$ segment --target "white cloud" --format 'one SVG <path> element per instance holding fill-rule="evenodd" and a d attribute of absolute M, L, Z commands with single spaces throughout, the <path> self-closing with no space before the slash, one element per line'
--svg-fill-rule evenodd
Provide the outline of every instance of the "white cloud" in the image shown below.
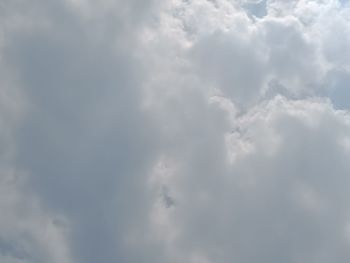
<path fill-rule="evenodd" d="M 349 257 L 346 233 L 349 217 L 347 206 L 348 190 L 348 149 L 341 143 L 345 138 L 349 138 L 349 116 L 346 112 L 335 111 L 327 101 L 313 100 L 290 101 L 279 96 L 269 102 L 261 104 L 235 120 L 236 131 L 227 135 L 233 139 L 226 144 L 215 144 L 216 148 L 208 141 L 199 147 L 196 145 L 186 146 L 194 141 L 192 137 L 178 152 L 190 152 L 180 159 L 177 152 L 169 152 L 168 158 L 178 160 L 171 166 L 176 168 L 169 179 L 160 178 L 160 182 L 167 184 L 173 194 L 175 206 L 170 209 L 165 206 L 154 215 L 159 221 L 153 221 L 170 244 L 169 259 L 176 258 L 173 262 L 188 260 L 199 251 L 208 262 L 229 262 L 233 260 L 240 262 L 277 262 L 284 260 L 295 262 L 330 262 L 342 262 Z M 224 150 L 232 151 L 236 156 L 233 162 L 224 166 L 224 160 L 216 157 Z M 198 129 L 198 137 L 210 138 Z M 249 144 L 250 150 L 243 149 L 241 143 Z"/>
<path fill-rule="evenodd" d="M 346 262 L 349 258 L 349 226 L 348 191 L 350 124 L 348 109 L 349 52 L 346 37 L 350 27 L 348 19 L 349 7 L 337 1 L 296 0 L 236 1 L 219 0 L 115 1 L 68 0 L 60 2 L 36 0 L 29 4 L 19 1 L 5 1 L 0 4 L 0 142 L 2 147 L 0 158 L 0 261 L 9 262 L 139 262 L 202 263 L 235 261 L 245 263 L 264 262 Z"/>

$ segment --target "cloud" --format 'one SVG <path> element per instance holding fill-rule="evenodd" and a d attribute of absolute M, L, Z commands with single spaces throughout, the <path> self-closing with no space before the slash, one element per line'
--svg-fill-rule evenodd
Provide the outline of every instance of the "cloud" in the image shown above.
<path fill-rule="evenodd" d="M 165 184 L 174 198 L 174 207 L 161 206 L 156 203 L 153 213 L 154 223 L 159 228 L 159 235 L 165 240 L 169 250 L 169 262 L 196 262 L 198 256 L 202 257 L 204 262 L 229 262 L 233 259 L 240 262 L 277 262 L 284 259 L 294 262 L 304 261 L 319 262 L 343 262 L 349 257 L 347 247 L 349 241 L 347 231 L 349 220 L 347 207 L 348 153 L 349 116 L 346 112 L 335 111 L 329 102 L 317 99 L 292 101 L 282 97 L 278 97 L 268 102 L 257 106 L 234 121 L 235 132 L 217 131 L 211 139 L 226 137 L 225 141 L 215 141 L 214 147 L 210 141 L 203 142 L 199 148 L 192 138 L 183 144 L 183 148 L 168 152 L 167 158 L 160 159 L 161 170 L 157 169 L 155 184 Z M 209 137 L 203 135 L 205 129 L 199 127 L 196 131 L 198 138 Z M 182 158 L 178 156 L 179 152 L 187 154 Z M 224 150 L 230 159 L 224 160 Z"/>
<path fill-rule="evenodd" d="M 126 262 L 131 254 L 129 250 L 124 252 L 124 234 L 131 226 L 125 227 L 133 220 L 142 220 L 148 202 L 143 196 L 142 184 L 144 180 L 142 176 L 147 170 L 152 159 L 153 152 L 157 149 L 156 134 L 146 113 L 142 112 L 140 102 L 140 87 L 142 80 L 142 70 L 137 64 L 132 54 L 133 49 L 127 47 L 132 34 L 125 35 L 125 28 L 112 32 L 104 25 L 97 22 L 105 31 L 102 35 L 94 30 L 90 32 L 90 21 L 77 15 L 74 9 L 67 8 L 64 4 L 43 3 L 39 1 L 33 4 L 30 8 L 8 16 L 21 16 L 23 21 L 33 13 L 39 13 L 38 19 L 46 22 L 46 26 L 36 26 L 28 31 L 24 25 L 6 33 L 6 43 L 2 55 L 4 65 L 15 75 L 18 85 L 17 90 L 24 98 L 26 106 L 23 118 L 13 132 L 16 153 L 12 161 L 17 169 L 24 170 L 29 176 L 26 186 L 40 198 L 43 209 L 53 210 L 65 216 L 69 222 L 71 236 L 67 244 L 74 260 L 78 262 L 88 262 L 107 261 L 117 257 Z M 65 258 L 61 258 L 59 262 L 70 262 Z M 44 257 L 37 260 L 47 261 Z M 9 3 L 9 12 L 13 9 Z M 129 199 L 127 207 L 124 202 Z M 14 100 L 10 103 L 18 103 Z"/>
<path fill-rule="evenodd" d="M 1 232 L 0 241 L 0 257 L 1 261 L 6 263 L 19 262 L 44 262 L 48 261 L 57 262 L 73 262 L 69 250 L 69 234 L 67 222 L 63 215 L 55 214 L 44 210 L 38 200 L 23 187 L 23 175 L 17 171 L 1 169 L 1 200 L 0 207 L 2 214 L 0 222 L 0 228 Z"/>
<path fill-rule="evenodd" d="M 271 1 L 181 0 L 157 1 L 110 1 L 68 0 L 59 2 L 36 0 L 30 4 L 19 1 L 4 1 L 0 6 L 0 105 L 0 142 L 2 146 L 0 158 L 0 210 L 0 259 L 5 262 L 174 262 L 279 262 L 286 259 L 291 262 L 344 262 L 350 258 L 348 253 L 349 237 L 348 188 L 349 123 L 347 82 L 349 73 L 347 40 L 349 7 L 337 1 Z"/>

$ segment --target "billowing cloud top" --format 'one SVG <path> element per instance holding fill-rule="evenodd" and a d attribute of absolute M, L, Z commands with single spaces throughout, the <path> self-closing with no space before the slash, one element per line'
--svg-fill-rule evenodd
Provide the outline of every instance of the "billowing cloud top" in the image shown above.
<path fill-rule="evenodd" d="M 135 263 L 278 263 L 343 263 L 350 261 L 350 85 L 350 3 L 345 0 L 104 0 L 88 0 L 0 0 L 0 263 L 102 263 L 106 262 Z"/>

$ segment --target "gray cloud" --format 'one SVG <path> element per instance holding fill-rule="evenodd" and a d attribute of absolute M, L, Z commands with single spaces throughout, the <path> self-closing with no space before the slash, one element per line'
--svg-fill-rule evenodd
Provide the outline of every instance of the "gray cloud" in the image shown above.
<path fill-rule="evenodd" d="M 348 253 L 349 239 L 348 190 L 349 119 L 347 98 L 348 60 L 347 40 L 339 41 L 339 35 L 345 36 L 350 27 L 347 18 L 349 8 L 337 1 L 205 1 L 108 1 L 68 0 L 59 2 L 35 0 L 29 4 L 21 1 L 4 1 L 0 5 L 0 73 L 1 77 L 0 110 L 0 142 L 2 146 L 0 161 L 0 261 L 9 262 L 185 262 L 196 263 L 219 262 L 344 262 L 350 258 Z"/>

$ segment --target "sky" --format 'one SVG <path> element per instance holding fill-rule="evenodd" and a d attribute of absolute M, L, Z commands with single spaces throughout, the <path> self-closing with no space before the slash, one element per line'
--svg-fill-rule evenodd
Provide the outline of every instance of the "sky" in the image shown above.
<path fill-rule="evenodd" d="M 345 263 L 350 259 L 350 2 L 345 0 L 32 0 L 0 0 L 0 263 L 232 263 Z"/>

